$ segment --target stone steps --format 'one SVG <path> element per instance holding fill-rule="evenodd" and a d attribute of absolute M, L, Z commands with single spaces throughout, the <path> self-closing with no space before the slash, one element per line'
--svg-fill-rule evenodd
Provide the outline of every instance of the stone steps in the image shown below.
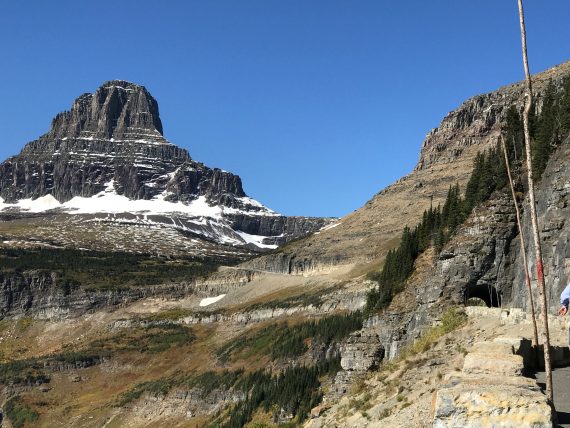
<path fill-rule="evenodd" d="M 500 337 L 491 342 L 476 342 L 466 356 L 462 372 L 452 374 L 446 378 L 446 384 L 434 393 L 433 406 L 433 428 L 454 428 L 458 427 L 473 428 L 494 427 L 515 428 L 544 428 L 553 426 L 553 411 L 546 397 L 533 379 L 522 377 L 528 347 L 525 339 Z"/>

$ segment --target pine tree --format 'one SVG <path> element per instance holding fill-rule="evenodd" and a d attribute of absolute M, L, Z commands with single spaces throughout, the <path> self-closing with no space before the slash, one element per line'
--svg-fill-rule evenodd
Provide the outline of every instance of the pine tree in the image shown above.
<path fill-rule="evenodd" d="M 566 76 L 563 82 L 563 90 L 561 98 L 560 96 L 559 113 L 559 119 L 561 130 L 561 135 L 566 136 L 570 131 L 570 76 Z"/>
<path fill-rule="evenodd" d="M 509 160 L 516 163 L 524 158 L 524 138 L 522 121 L 519 113 L 516 107 L 513 104 L 507 111 L 503 128 L 503 132 L 508 154 Z"/>
<path fill-rule="evenodd" d="M 535 135 L 532 147 L 533 165 L 533 177 L 536 181 L 541 177 L 542 173 L 546 167 L 549 158 L 552 151 L 553 145 L 556 141 L 557 137 L 557 118 L 558 114 L 556 102 L 556 93 L 554 85 L 550 82 L 545 92 L 543 103 L 542 110 L 536 122 Z"/>
<path fill-rule="evenodd" d="M 479 185 L 477 190 L 475 202 L 477 204 L 488 199 L 494 189 L 494 175 L 493 170 L 494 168 L 493 163 L 496 161 L 489 156 L 483 155 L 483 161 L 479 181 Z"/>
<path fill-rule="evenodd" d="M 498 190 L 504 188 L 508 183 L 508 178 L 505 161 L 502 155 L 501 151 L 498 146 L 490 151 L 489 158 L 496 160 L 492 164 L 494 171 L 493 170 L 494 180 L 494 190 Z"/>
<path fill-rule="evenodd" d="M 468 182 L 466 186 L 463 212 L 465 216 L 469 215 L 477 203 L 478 199 L 480 183 L 483 172 L 485 161 L 484 155 L 481 153 L 477 153 L 476 157 L 474 162 L 473 171 Z"/>

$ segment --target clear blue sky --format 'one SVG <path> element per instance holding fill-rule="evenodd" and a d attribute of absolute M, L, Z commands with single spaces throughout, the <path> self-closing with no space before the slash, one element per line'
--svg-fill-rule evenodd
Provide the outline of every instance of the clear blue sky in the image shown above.
<path fill-rule="evenodd" d="M 2 55 L 0 87 L 0 155 L 2 159 L 19 152 L 23 145 L 47 131 L 53 115 L 70 107 L 73 100 L 83 92 L 92 92 L 105 80 L 122 79 L 145 85 L 158 101 L 166 138 L 188 149 L 194 159 L 241 175 L 246 193 L 284 214 L 341 216 L 357 209 L 378 191 L 414 168 L 424 135 L 466 98 L 522 79 L 516 0 L 432 0 L 428 1 L 326 0 L 78 1 L 21 1 L 0 1 L 0 44 Z M 526 0 L 531 70 L 538 71 L 570 59 L 570 0 Z"/>

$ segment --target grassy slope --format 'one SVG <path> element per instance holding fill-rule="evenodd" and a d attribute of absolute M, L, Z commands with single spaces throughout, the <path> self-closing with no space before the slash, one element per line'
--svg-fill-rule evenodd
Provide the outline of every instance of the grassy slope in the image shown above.
<path fill-rule="evenodd" d="M 147 394 L 132 394 L 143 384 L 150 385 L 149 391 L 161 391 L 154 388 L 169 383 L 171 391 L 192 386 L 192 380 L 211 369 L 216 372 L 246 369 L 245 374 L 270 367 L 277 371 L 286 367 L 296 358 L 301 358 L 306 348 L 285 358 L 271 354 L 275 339 L 267 334 L 268 328 L 278 330 L 281 338 L 291 336 L 288 332 L 295 332 L 296 340 L 303 344 L 311 344 L 304 337 L 308 332 L 297 327 L 306 323 L 306 318 L 299 316 L 277 324 L 273 321 L 243 326 L 220 324 L 181 326 L 160 325 L 153 327 L 136 326 L 110 331 L 107 326 L 113 315 L 99 316 L 94 314 L 94 319 L 55 322 L 35 321 L 31 319 L 3 321 L 0 326 L 1 346 L 5 351 L 2 357 L 3 362 L 39 357 L 40 362 L 56 359 L 58 355 L 68 355 L 67 361 L 76 361 L 87 355 L 105 355 L 103 362 L 86 368 L 67 368 L 60 371 L 44 370 L 51 381 L 40 386 L 22 389 L 21 398 L 31 410 L 39 414 L 37 426 L 52 426 L 66 420 L 64 426 L 100 426 L 112 417 L 117 427 L 130 422 L 140 424 L 137 404 Z M 168 418 L 171 426 L 202 426 L 206 418 L 202 416 L 187 420 L 181 407 L 179 412 Z M 54 329 L 62 334 L 41 348 L 36 345 Z M 270 418 L 261 408 L 255 414 L 260 420 Z M 168 404 L 155 402 L 157 411 Z M 243 341 L 235 352 L 231 351 L 236 344 Z M 222 362 L 218 356 L 228 350 Z M 148 427 L 156 421 L 150 418 Z"/>
<path fill-rule="evenodd" d="M 61 286 L 71 288 L 81 286 L 87 289 L 109 289 L 151 285 L 172 282 L 187 282 L 197 277 L 203 277 L 217 268 L 218 262 L 214 259 L 184 258 L 168 259 L 155 257 L 147 255 L 118 252 L 86 251 L 67 249 L 53 249 L 37 248 L 35 249 L 0 249 L 0 272 L 9 273 L 28 270 L 41 270 L 57 272 L 61 280 Z"/>

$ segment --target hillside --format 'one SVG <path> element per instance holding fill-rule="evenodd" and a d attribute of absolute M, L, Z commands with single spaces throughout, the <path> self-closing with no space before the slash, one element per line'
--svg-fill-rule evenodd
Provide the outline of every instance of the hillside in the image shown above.
<path fill-rule="evenodd" d="M 339 265 L 358 265 L 370 263 L 374 267 L 380 262 L 390 248 L 394 248 L 405 225 L 414 225 L 419 221 L 424 210 L 433 202 L 434 206 L 443 202 L 450 186 L 458 183 L 463 189 L 472 170 L 476 154 L 495 145 L 508 108 L 512 105 L 521 108 L 523 100 L 523 83 L 516 83 L 486 94 L 476 96 L 466 101 L 457 109 L 447 114 L 438 127 L 429 132 L 421 147 L 418 163 L 414 170 L 407 175 L 378 193 L 362 207 L 342 218 L 332 227 L 299 241 L 291 243 L 271 255 L 260 257 L 243 265 L 259 269 L 287 273 L 309 273 L 313 271 L 326 271 Z M 560 86 L 562 78 L 570 73 L 569 61 L 534 76 L 534 91 L 540 95 L 551 80 Z"/>

